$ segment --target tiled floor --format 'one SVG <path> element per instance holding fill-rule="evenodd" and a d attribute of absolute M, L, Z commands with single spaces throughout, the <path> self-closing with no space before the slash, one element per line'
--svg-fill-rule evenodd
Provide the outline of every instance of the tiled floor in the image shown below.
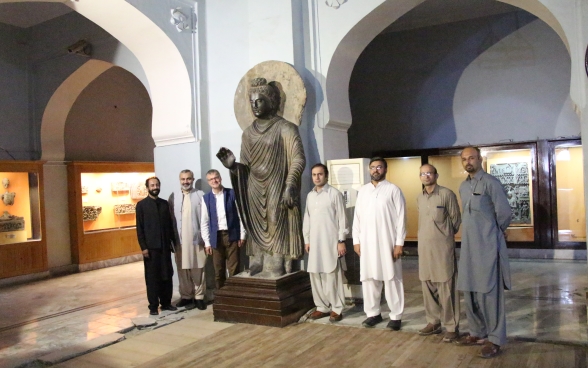
<path fill-rule="evenodd" d="M 15 366 L 62 348 L 114 332 L 132 328 L 131 318 L 147 315 L 142 263 L 135 263 L 0 289 L 0 366 L 5 367 Z M 513 290 L 506 293 L 507 307 L 507 326 L 509 338 L 522 340 L 570 343 L 584 345 L 588 339 L 586 315 L 587 267 L 585 262 L 548 261 L 542 262 L 511 261 Z M 423 327 L 425 323 L 416 258 L 407 258 L 403 261 L 405 294 L 405 313 L 403 317 L 403 331 L 413 332 Z M 365 318 L 360 306 L 350 306 L 344 313 L 345 318 L 339 324 L 343 326 L 358 327 Z M 463 317 L 461 325 L 461 331 L 467 331 L 467 323 Z M 323 319 L 312 323 L 329 323 Z M 382 323 L 377 328 L 384 328 L 387 323 Z M 174 325 L 169 325 L 171 332 Z"/>

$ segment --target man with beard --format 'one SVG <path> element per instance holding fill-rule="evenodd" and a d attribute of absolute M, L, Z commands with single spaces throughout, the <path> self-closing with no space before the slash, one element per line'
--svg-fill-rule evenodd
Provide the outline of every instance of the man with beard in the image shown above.
<path fill-rule="evenodd" d="M 483 344 L 480 355 L 484 358 L 491 358 L 498 354 L 502 345 L 506 342 L 506 326 L 504 306 L 504 289 L 511 289 L 510 274 L 505 232 L 511 221 L 511 209 L 503 187 L 499 180 L 481 169 L 483 160 L 479 149 L 474 147 L 466 147 L 461 154 L 462 165 L 468 173 L 468 177 L 461 185 L 459 190 L 463 208 L 462 223 L 462 237 L 457 288 L 464 292 L 464 301 L 470 334 L 456 341 L 460 345 L 470 345 Z"/>
<path fill-rule="evenodd" d="M 150 315 L 158 315 L 158 308 L 160 304 L 162 310 L 174 311 L 178 309 L 171 304 L 173 289 L 173 269 L 171 261 L 171 253 L 173 249 L 174 230 L 168 202 L 158 197 L 160 190 L 160 180 L 156 177 L 151 177 L 146 180 L 145 184 L 148 190 L 148 196 L 136 204 L 136 228 L 138 240 L 143 253 L 145 276 Z"/>
<path fill-rule="evenodd" d="M 174 224 L 175 246 L 175 257 L 178 275 L 181 300 L 175 306 L 190 309 L 196 307 L 201 310 L 206 310 L 206 305 L 204 298 L 206 290 L 205 274 L 204 270 L 206 259 L 203 240 L 201 236 L 200 225 L 202 199 L 204 192 L 193 187 L 194 177 L 192 170 L 185 169 L 180 172 L 180 177 L 181 192 L 170 194 L 169 203 Z"/>
<path fill-rule="evenodd" d="M 390 309 L 390 320 L 387 327 L 395 331 L 401 329 L 401 321 L 404 305 L 404 294 L 403 290 L 401 257 L 406 233 L 405 199 L 400 189 L 385 179 L 387 171 L 387 163 L 382 157 L 375 157 L 370 160 L 369 167 L 372 182 L 361 187 L 358 193 L 353 224 L 353 232 L 354 250 L 360 257 L 360 279 L 362 283 L 364 310 L 368 318 L 361 324 L 365 327 L 373 327 L 382 321 L 380 302 L 382 286 L 384 286 L 387 303 Z"/>

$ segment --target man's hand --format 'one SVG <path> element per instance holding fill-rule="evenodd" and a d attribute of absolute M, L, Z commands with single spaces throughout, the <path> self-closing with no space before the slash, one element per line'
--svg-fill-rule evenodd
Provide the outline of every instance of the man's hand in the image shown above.
<path fill-rule="evenodd" d="M 148 258 L 150 257 L 149 255 L 149 251 L 148 249 L 144 249 L 143 251 L 142 249 L 142 254 L 144 258 Z"/>
<path fill-rule="evenodd" d="M 309 253 L 310 248 L 310 244 L 305 244 L 305 247 L 304 245 L 306 253 Z"/>
<path fill-rule="evenodd" d="M 357 255 L 361 257 L 361 253 L 360 244 L 354 244 L 354 250 L 357 254 Z"/>
<path fill-rule="evenodd" d="M 345 255 L 346 253 L 346 247 L 344 242 L 339 242 L 337 245 L 338 256 L 341 257 Z"/>
<path fill-rule="evenodd" d="M 240 239 L 239 241 L 238 239 L 238 247 L 240 248 L 245 244 L 245 240 L 244 239 Z"/>
<path fill-rule="evenodd" d="M 227 169 L 232 169 L 235 163 L 236 159 L 234 155 L 230 149 L 223 147 L 222 146 L 216 155 L 216 156 Z"/>
<path fill-rule="evenodd" d="M 212 255 L 212 247 L 208 246 L 209 247 L 205 247 L 205 253 L 208 255 Z"/>
<path fill-rule="evenodd" d="M 403 251 L 403 246 L 398 246 L 398 245 L 394 247 L 393 254 L 393 259 L 395 260 L 399 259 L 402 255 Z"/>

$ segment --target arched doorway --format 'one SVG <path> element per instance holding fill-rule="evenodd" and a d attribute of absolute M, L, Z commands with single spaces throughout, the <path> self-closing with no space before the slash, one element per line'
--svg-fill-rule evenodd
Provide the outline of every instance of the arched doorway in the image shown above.
<path fill-rule="evenodd" d="M 145 15 L 124 0 L 93 0 L 77 1 L 55 0 L 0 0 L 0 3 L 21 2 L 45 2 L 62 3 L 76 11 L 108 32 L 128 48 L 138 59 L 144 71 L 149 84 L 149 91 L 153 106 L 153 115 L 152 134 L 156 145 L 163 145 L 194 141 L 195 138 L 191 128 L 192 104 L 190 78 L 184 62 L 177 48 L 164 32 Z M 173 88 L 168 87 L 173 83 Z"/>
<path fill-rule="evenodd" d="M 352 123 L 348 91 L 352 71 L 361 53 L 370 42 L 382 31 L 405 14 L 425 2 L 425 0 L 414 0 L 401 3 L 389 0 L 384 2 L 354 25 L 338 44 L 329 63 L 326 79 L 326 98 L 328 102 L 329 120 L 326 125 L 330 124 L 348 128 Z M 539 18 L 555 31 L 569 50 L 570 41 L 556 17 L 538 0 L 500 0 L 500 2 L 509 4 L 525 10 Z M 579 83 L 572 83 L 570 87 L 570 94 L 574 102 L 579 105 L 584 105 L 580 99 L 581 93 Z M 576 64 L 577 60 L 572 58 L 571 63 Z M 572 65 L 572 70 L 577 70 L 576 65 Z"/>

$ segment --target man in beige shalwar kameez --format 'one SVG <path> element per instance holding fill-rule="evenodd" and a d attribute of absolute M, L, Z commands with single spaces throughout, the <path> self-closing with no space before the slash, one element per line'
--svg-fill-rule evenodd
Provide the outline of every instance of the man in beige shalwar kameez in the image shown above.
<path fill-rule="evenodd" d="M 461 215 L 456 196 L 451 190 L 437 184 L 438 174 L 436 168 L 429 164 L 423 164 L 420 169 L 420 179 L 424 186 L 422 193 L 417 198 L 417 205 L 419 212 L 418 241 L 419 270 L 427 322 L 427 326 L 418 332 L 422 335 L 438 334 L 442 332 L 441 325 L 445 327 L 447 332 L 443 338 L 443 342 L 450 342 L 456 339 L 458 335 L 460 309 L 459 304 L 459 293 L 456 288 L 457 272 L 454 235 L 459 229 L 461 221 Z"/>
<path fill-rule="evenodd" d="M 190 309 L 195 307 L 201 310 L 206 310 L 206 304 L 204 300 L 206 289 L 205 273 L 204 269 L 206 258 L 200 228 L 201 206 L 204 193 L 193 188 L 194 177 L 193 172 L 187 169 L 181 171 L 180 176 L 181 191 L 170 195 L 169 201 L 170 209 L 175 226 L 176 245 L 175 256 L 179 281 L 179 290 L 181 299 L 175 306 Z"/>
<path fill-rule="evenodd" d="M 346 252 L 345 239 L 348 230 L 343 196 L 338 190 L 328 184 L 328 170 L 326 166 L 320 163 L 313 166 L 311 170 L 312 179 L 315 186 L 307 196 L 306 209 L 304 213 L 303 230 L 306 251 L 309 255 L 307 271 L 310 275 L 313 299 L 317 309 L 310 315 L 310 319 L 317 319 L 329 316 L 330 322 L 339 322 L 342 318 L 342 313 L 345 303 L 345 298 L 343 284 L 343 272 L 346 268 L 344 257 Z"/>

